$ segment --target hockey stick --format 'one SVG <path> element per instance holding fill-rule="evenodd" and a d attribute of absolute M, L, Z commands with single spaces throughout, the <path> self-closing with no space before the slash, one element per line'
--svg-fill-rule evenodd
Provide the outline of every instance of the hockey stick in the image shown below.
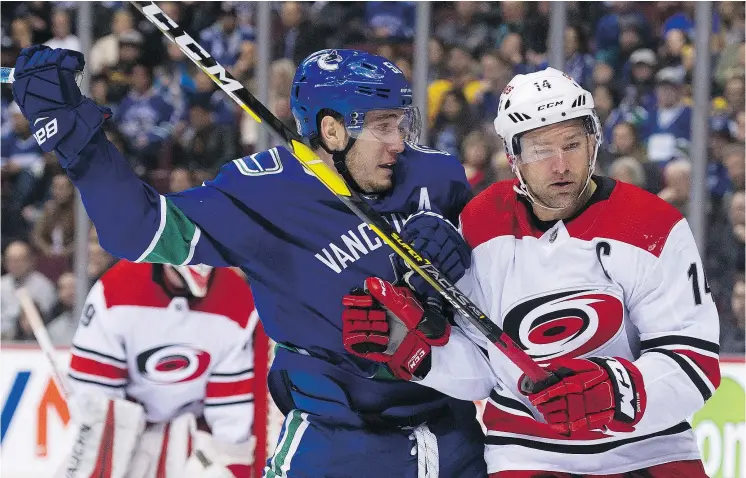
<path fill-rule="evenodd" d="M 312 173 L 401 257 L 489 340 L 499 349 L 524 373 L 534 382 L 552 380 L 553 376 L 543 369 L 498 326 L 488 318 L 485 314 L 426 259 L 405 242 L 392 226 L 353 190 L 351 190 L 339 174 L 322 160 L 304 142 L 303 138 L 287 127 L 187 33 L 155 4 L 149 1 L 132 1 L 133 5 L 168 38 L 172 41 L 229 96 L 258 123 L 263 124 L 282 139 L 288 149 L 307 171 Z"/>
<path fill-rule="evenodd" d="M 65 375 L 61 372 L 55 358 L 55 349 L 51 341 L 49 334 L 39 313 L 39 312 L 27 290 L 23 287 L 16 290 L 16 295 L 19 301 L 20 305 L 41 350 L 47 359 L 52 369 L 53 377 L 66 401 L 69 397 L 69 389 L 66 385 Z"/>

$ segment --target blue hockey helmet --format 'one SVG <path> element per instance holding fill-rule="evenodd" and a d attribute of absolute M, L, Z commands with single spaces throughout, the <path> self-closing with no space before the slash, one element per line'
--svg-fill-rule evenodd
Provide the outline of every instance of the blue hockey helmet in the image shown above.
<path fill-rule="evenodd" d="M 400 69 L 383 57 L 361 51 L 348 49 L 327 49 L 314 53 L 302 61 L 294 76 L 290 99 L 290 103 L 299 134 L 310 139 L 318 138 L 319 114 L 322 110 L 333 110 L 343 117 L 346 129 L 353 138 L 363 137 L 364 132 L 371 131 L 372 138 L 386 143 L 390 140 L 417 142 L 421 126 L 419 112 L 412 104 L 412 88 Z M 395 122 L 386 126 L 378 124 L 375 129 L 367 128 L 375 115 L 371 113 L 376 110 L 396 110 Z"/>

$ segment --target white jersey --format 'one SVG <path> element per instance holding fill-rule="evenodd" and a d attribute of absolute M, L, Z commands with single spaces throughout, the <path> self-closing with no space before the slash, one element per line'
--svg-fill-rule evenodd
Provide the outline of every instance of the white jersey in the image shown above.
<path fill-rule="evenodd" d="M 634 432 L 613 434 L 591 431 L 568 438 L 554 432 L 516 386 L 521 372 L 462 317 L 456 318 L 462 330 L 456 329 L 448 346 L 433 349 L 432 370 L 422 383 L 463 399 L 488 398 L 483 419 L 487 430 L 486 459 L 489 473 L 508 470 L 542 470 L 581 474 L 621 473 L 672 461 L 700 459 L 695 435 L 686 420 L 703 405 L 719 384 L 719 325 L 717 312 L 704 275 L 701 261 L 686 219 L 664 201 L 631 185 L 594 177 L 598 187 L 585 210 L 570 220 L 542 226 L 513 190 L 513 181 L 498 182 L 474 199 L 461 215 L 463 236 L 473 249 L 471 267 L 457 285 L 522 348 L 539 363 L 562 357 L 612 356 L 632 360 L 643 375 L 648 405 Z M 464 337 L 464 333 L 487 351 L 488 359 Z"/>
<path fill-rule="evenodd" d="M 250 438 L 254 412 L 254 359 L 252 339 L 257 318 L 248 284 L 232 270 L 219 268 L 214 270 L 210 288 L 205 298 L 188 300 L 183 297 L 170 297 L 153 278 L 153 268 L 161 266 L 120 261 L 95 284 L 88 295 L 81 321 L 73 341 L 69 378 L 74 393 L 93 389 L 113 398 L 127 398 L 144 406 L 147 422 L 166 423 L 187 411 L 204 418 L 215 438 L 226 443 L 243 443 Z"/>

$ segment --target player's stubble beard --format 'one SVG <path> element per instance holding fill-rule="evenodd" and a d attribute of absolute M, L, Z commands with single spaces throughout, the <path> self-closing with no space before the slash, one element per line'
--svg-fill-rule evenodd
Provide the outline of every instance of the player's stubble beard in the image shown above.
<path fill-rule="evenodd" d="M 585 167 L 577 174 L 572 171 L 562 178 L 552 177 L 547 180 L 541 179 L 540 187 L 531 186 L 537 182 L 526 176 L 525 170 L 521 173 L 525 183 L 531 194 L 537 200 L 532 205 L 533 212 L 540 220 L 547 221 L 565 219 L 572 216 L 587 203 L 596 188 L 596 183 L 588 176 L 593 172 L 589 171 L 594 146 L 589 140 L 587 148 Z M 557 180 L 570 181 L 573 187 L 563 191 L 553 191 L 552 183 Z"/>
<path fill-rule="evenodd" d="M 369 141 L 358 139 L 355 144 L 347 154 L 346 161 L 348 170 L 353 179 L 366 194 L 381 194 L 386 192 L 392 188 L 393 182 L 393 169 L 382 168 L 380 165 L 389 161 L 389 159 L 383 160 L 381 158 L 392 156 L 392 160 L 396 161 L 396 154 L 392 155 L 384 144 L 374 141 Z"/>

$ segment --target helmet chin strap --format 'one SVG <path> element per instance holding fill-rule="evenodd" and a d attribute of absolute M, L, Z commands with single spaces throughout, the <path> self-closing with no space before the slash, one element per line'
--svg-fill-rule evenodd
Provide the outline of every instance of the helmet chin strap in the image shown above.
<path fill-rule="evenodd" d="M 346 162 L 348 153 L 355 143 L 356 139 L 351 136 L 348 136 L 348 142 L 344 149 L 340 151 L 330 150 L 321 140 L 319 143 L 322 149 L 331 155 L 335 168 L 349 186 L 357 192 L 363 194 L 367 194 L 353 178 L 348 169 Z"/>
<path fill-rule="evenodd" d="M 543 209 L 553 211 L 561 211 L 569 208 L 570 206 L 561 208 L 549 206 L 533 196 L 527 184 L 523 178 L 518 167 L 517 162 L 514 162 L 512 168 L 514 172 L 519 180 L 520 185 L 514 185 L 513 188 L 515 192 L 526 197 L 531 203 Z M 582 197 L 589 185 L 593 172 L 594 172 L 598 149 L 600 145 L 597 140 L 594 150 L 592 158 L 590 158 L 587 177 L 584 186 L 575 199 L 575 201 Z"/>

